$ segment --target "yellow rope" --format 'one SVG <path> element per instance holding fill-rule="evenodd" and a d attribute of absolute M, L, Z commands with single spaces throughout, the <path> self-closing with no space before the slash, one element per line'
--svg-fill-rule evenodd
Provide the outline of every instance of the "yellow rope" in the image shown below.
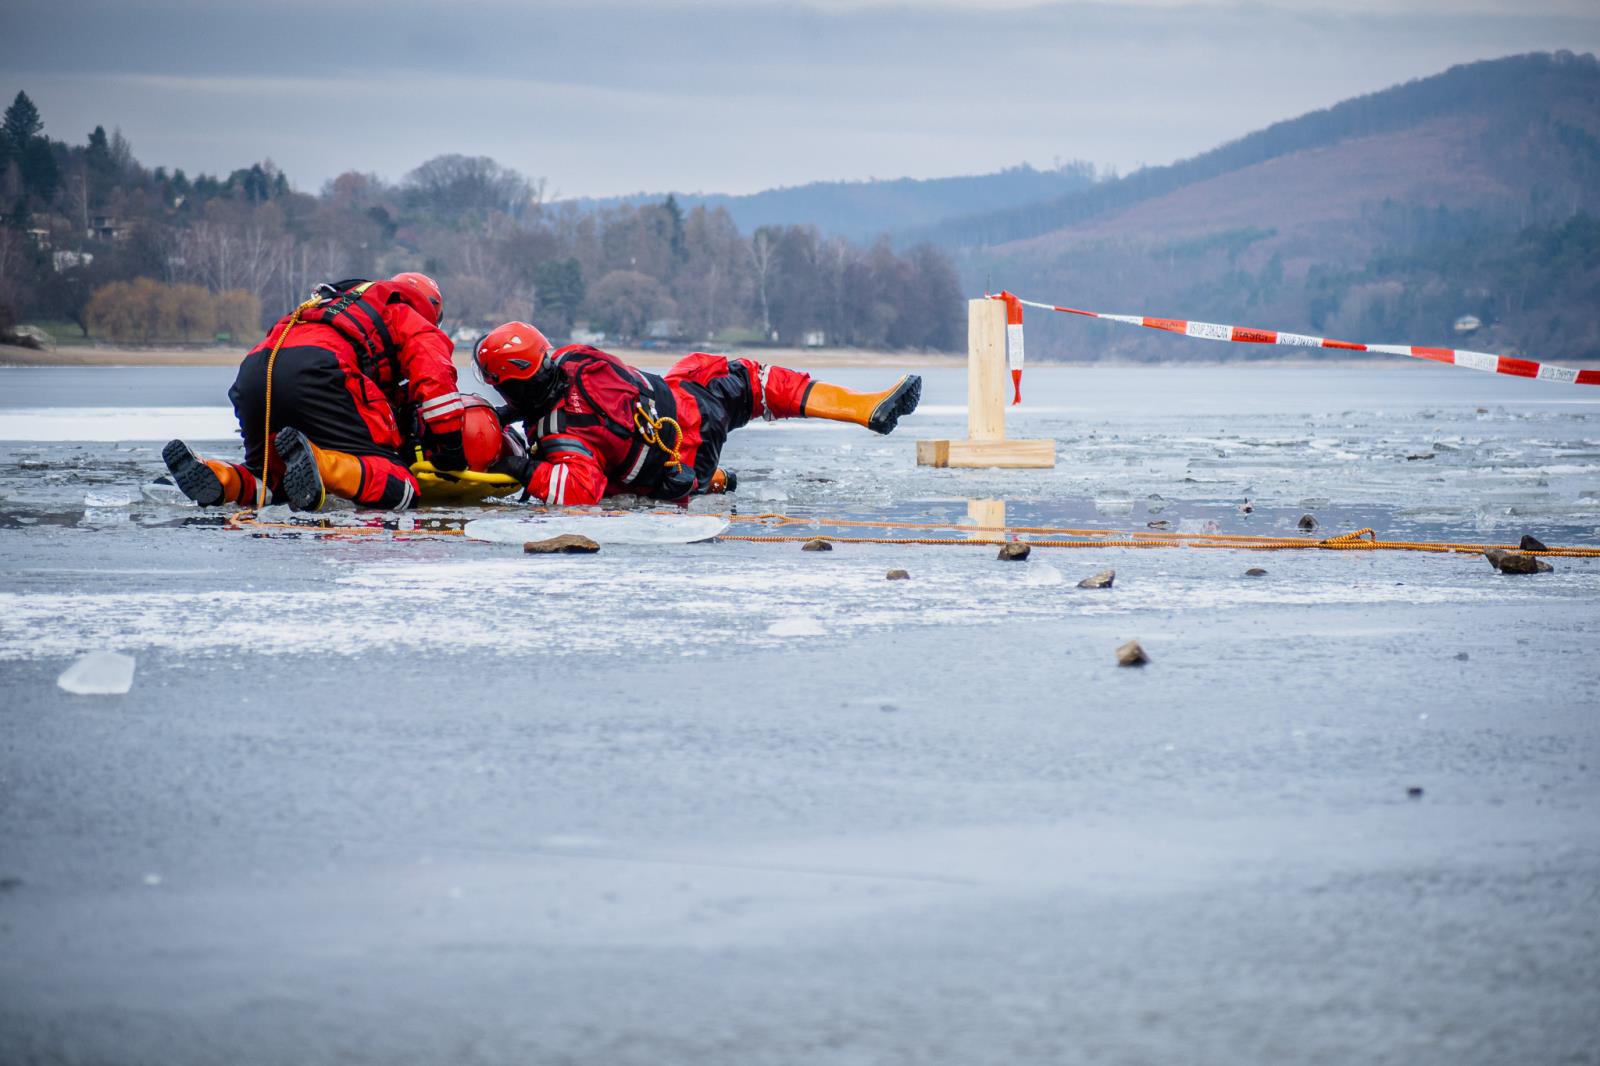
<path fill-rule="evenodd" d="M 682 465 L 680 454 L 683 437 L 681 425 L 673 418 L 664 416 L 659 418 L 654 416 L 641 404 L 636 404 L 634 414 L 634 425 L 646 445 L 661 447 L 668 455 L 668 460 L 665 464 L 665 469 L 674 470 Z M 662 438 L 661 433 L 664 428 L 670 428 L 676 436 L 672 445 L 668 445 Z"/>
<path fill-rule="evenodd" d="M 272 391 L 275 360 L 290 331 L 300 322 L 300 312 L 319 303 L 320 297 L 312 297 L 297 306 L 272 347 L 267 360 L 264 407 L 263 446 L 260 477 L 258 485 L 256 506 L 257 510 L 265 506 L 267 475 L 272 447 L 271 424 Z"/>

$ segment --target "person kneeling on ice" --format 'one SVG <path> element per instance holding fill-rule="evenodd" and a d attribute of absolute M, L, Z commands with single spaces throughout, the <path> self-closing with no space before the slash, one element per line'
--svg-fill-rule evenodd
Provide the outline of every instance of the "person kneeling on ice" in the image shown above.
<path fill-rule="evenodd" d="M 300 510 L 319 511 L 330 494 L 376 509 L 403 509 L 413 504 L 419 487 L 407 461 L 416 434 L 425 455 L 440 470 L 458 470 L 468 467 L 463 444 L 465 404 L 458 390 L 451 339 L 439 328 L 443 300 L 436 284 L 423 273 L 402 273 L 387 281 L 350 280 L 319 286 L 311 299 L 278 321 L 241 363 L 230 395 L 245 444 L 244 463 L 199 458 L 182 440 L 171 440 L 162 454 L 177 486 L 202 507 L 229 504 L 255 506 L 262 497 Z M 262 476 L 271 495 L 260 493 Z"/>
<path fill-rule="evenodd" d="M 511 321 L 492 330 L 475 346 L 474 361 L 478 374 L 508 402 L 501 417 L 526 423 L 530 454 L 503 456 L 497 468 L 525 483 L 530 495 L 552 505 L 593 504 L 610 495 L 632 494 L 679 502 L 692 495 L 733 491 L 737 478 L 717 466 L 729 433 L 756 418 L 808 417 L 855 423 L 883 435 L 893 431 L 899 418 L 914 411 L 920 398 L 921 377 L 908 374 L 882 392 L 862 393 L 814 380 L 806 373 L 754 361 L 693 352 L 674 364 L 663 377 L 637 369 L 613 355 L 583 344 L 556 349 L 532 324 Z"/>

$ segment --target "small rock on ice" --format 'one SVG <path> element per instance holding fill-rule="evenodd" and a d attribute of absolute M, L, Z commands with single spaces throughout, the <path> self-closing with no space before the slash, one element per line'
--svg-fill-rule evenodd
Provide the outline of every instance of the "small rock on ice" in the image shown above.
<path fill-rule="evenodd" d="M 910 576 L 907 570 L 901 569 L 891 569 L 886 574 L 886 580 L 908 580 Z"/>
<path fill-rule="evenodd" d="M 1303 531 L 1312 531 L 1316 529 L 1318 525 L 1317 519 L 1310 512 L 1302 515 L 1298 522 L 1298 528 Z"/>
<path fill-rule="evenodd" d="M 814 552 L 826 552 L 834 550 L 832 543 L 822 538 L 817 538 L 806 542 L 802 547 L 801 551 Z"/>
<path fill-rule="evenodd" d="M 1003 543 L 996 558 L 1003 561 L 1019 561 L 1027 559 L 1031 550 L 1028 544 L 1014 541 Z"/>
<path fill-rule="evenodd" d="M 1091 589 L 1112 588 L 1115 577 L 1115 570 L 1108 569 L 1089 576 L 1081 580 L 1078 584 L 1078 588 Z"/>
<path fill-rule="evenodd" d="M 819 636 L 825 633 L 824 627 L 814 618 L 807 616 L 797 616 L 777 620 L 769 625 L 766 631 L 768 635 L 784 637 Z"/>
<path fill-rule="evenodd" d="M 555 537 L 536 541 L 525 542 L 523 546 L 524 554 L 571 554 L 594 553 L 600 551 L 600 544 L 587 537 L 575 534 L 562 534 Z"/>
<path fill-rule="evenodd" d="M 1524 534 L 1521 538 L 1519 545 L 1520 549 L 1525 552 L 1529 552 L 1544 551 L 1548 550 L 1548 546 L 1537 538 L 1530 534 Z"/>
<path fill-rule="evenodd" d="M 57 685 L 68 693 L 80 695 L 121 695 L 130 691 L 135 669 L 135 659 L 131 656 L 109 651 L 99 650 L 80 657 L 58 677 Z"/>
<path fill-rule="evenodd" d="M 1119 666 L 1129 667 L 1142 666 L 1150 661 L 1149 657 L 1137 640 L 1130 640 L 1117 648 L 1116 655 Z"/>
<path fill-rule="evenodd" d="M 1265 568 L 1253 567 L 1245 570 L 1245 576 L 1250 577 L 1258 577 L 1265 576 L 1268 572 Z"/>
<path fill-rule="evenodd" d="M 1492 567 L 1504 574 L 1531 574 L 1552 572 L 1555 568 L 1534 555 L 1508 551 L 1501 549 L 1490 548 L 1485 550 L 1484 555 Z"/>

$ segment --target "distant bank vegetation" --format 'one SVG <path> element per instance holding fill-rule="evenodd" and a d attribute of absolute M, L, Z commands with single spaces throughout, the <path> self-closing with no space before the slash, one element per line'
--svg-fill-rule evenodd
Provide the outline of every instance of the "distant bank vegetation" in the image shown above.
<path fill-rule="evenodd" d="M 465 340 L 508 318 L 530 319 L 557 338 L 603 334 L 610 339 L 688 348 L 736 343 L 950 350 L 965 343 L 960 290 L 950 259 L 926 244 L 898 253 L 885 238 L 865 245 L 826 235 L 811 225 L 765 225 L 743 234 L 722 207 L 683 209 L 674 198 L 588 210 L 544 204 L 543 185 L 487 158 L 441 156 L 423 163 L 396 185 L 354 170 L 331 180 L 316 196 L 298 192 L 269 160 L 216 177 L 140 165 L 123 136 L 96 127 L 82 145 L 52 140 L 30 98 L 19 92 L 0 129 L 0 303 L 18 319 L 72 323 L 87 336 L 120 341 L 198 340 L 222 334 L 237 344 L 302 299 L 317 282 L 419 269 L 434 275 L 445 293 L 445 327 Z"/>

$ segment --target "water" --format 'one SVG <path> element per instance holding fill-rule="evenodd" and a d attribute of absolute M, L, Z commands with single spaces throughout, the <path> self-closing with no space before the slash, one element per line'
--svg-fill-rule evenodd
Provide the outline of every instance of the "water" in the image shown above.
<path fill-rule="evenodd" d="M 772 534 L 906 535 L 837 521 L 937 523 L 964 545 L 843 544 L 827 554 L 756 542 L 609 548 L 592 557 L 524 557 L 516 548 L 406 532 L 357 540 L 242 532 L 141 486 L 161 471 L 159 447 L 185 418 L 230 449 L 225 374 L 210 369 L 0 370 L 0 976 L 0 1059 L 313 1062 L 336 1046 L 353 1062 L 986 1062 L 1587 1061 L 1599 1012 L 1600 676 L 1593 667 L 1600 560 L 1556 559 L 1554 574 L 1504 577 L 1475 556 L 1146 549 L 1036 550 L 1027 563 L 1003 563 L 971 527 L 994 522 L 1114 530 L 1187 529 L 1307 538 L 1371 527 L 1388 537 L 1600 545 L 1600 395 L 1436 367 L 1029 369 L 1011 432 L 1057 441 L 1053 471 L 941 471 L 914 466 L 912 440 L 962 434 L 962 373 L 927 373 L 926 407 L 890 438 L 808 421 L 750 426 L 724 453 L 742 491 L 695 507 L 785 515 Z M 138 683 L 113 701 L 70 697 L 55 679 L 94 649 L 138 656 Z M 1152 656 L 1142 671 L 1117 668 L 1114 649 L 1135 638 Z M 1080 578 L 1111 567 L 1113 589 L 1079 589 Z M 867 386 L 885 375 L 851 370 L 836 377 Z"/>

